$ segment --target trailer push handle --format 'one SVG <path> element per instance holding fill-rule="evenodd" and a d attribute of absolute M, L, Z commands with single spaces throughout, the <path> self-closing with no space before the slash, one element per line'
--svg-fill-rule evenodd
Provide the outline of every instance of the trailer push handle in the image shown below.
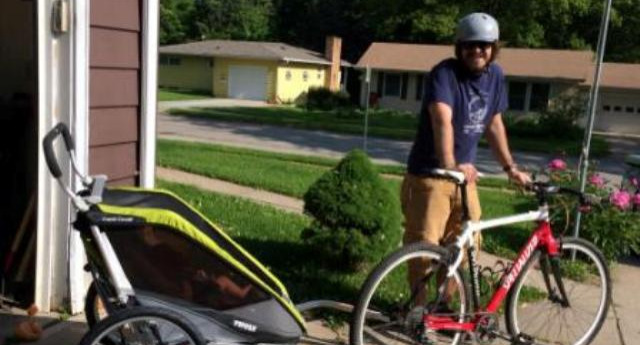
<path fill-rule="evenodd" d="M 53 142 L 61 135 L 63 137 L 67 151 L 71 154 L 75 148 L 75 144 L 67 126 L 63 123 L 59 123 L 46 134 L 43 141 L 43 147 L 45 155 L 45 159 L 48 167 L 53 176 L 57 179 L 63 175 L 53 148 Z"/>

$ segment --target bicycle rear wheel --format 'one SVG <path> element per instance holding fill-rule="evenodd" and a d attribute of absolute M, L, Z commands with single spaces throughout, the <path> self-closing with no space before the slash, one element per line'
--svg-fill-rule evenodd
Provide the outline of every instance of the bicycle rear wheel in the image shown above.
<path fill-rule="evenodd" d="M 523 335 L 534 339 L 536 344 L 586 345 L 590 343 L 596 336 L 604 322 L 610 302 L 611 286 L 609 271 L 603 256 L 595 246 L 587 241 L 575 238 L 566 238 L 561 240 L 561 251 L 559 257 L 553 258 L 537 250 L 523 268 L 508 297 L 506 311 L 506 326 L 512 336 Z M 553 266 L 557 266 L 560 280 L 553 275 Z M 564 288 L 565 294 L 560 291 Z"/>
<path fill-rule="evenodd" d="M 98 322 L 81 340 L 79 345 L 199 345 L 205 345 L 205 342 L 196 328 L 182 316 L 165 309 L 149 307 L 133 307 L 135 308 L 121 310 Z"/>
<path fill-rule="evenodd" d="M 352 317 L 350 332 L 350 345 L 385 344 L 458 344 L 465 335 L 459 332 L 436 332 L 424 329 L 423 311 L 436 300 L 438 276 L 442 279 L 446 252 L 443 248 L 417 243 L 402 248 L 381 262 L 368 277 L 362 289 Z M 469 306 L 467 290 L 461 272 L 456 270 L 450 286 L 451 295 L 449 303 L 456 321 L 461 321 Z M 430 264 L 423 276 L 421 287 L 426 290 L 426 300 L 421 304 L 416 303 L 417 290 L 410 287 L 407 270 L 409 260 L 427 260 Z"/>

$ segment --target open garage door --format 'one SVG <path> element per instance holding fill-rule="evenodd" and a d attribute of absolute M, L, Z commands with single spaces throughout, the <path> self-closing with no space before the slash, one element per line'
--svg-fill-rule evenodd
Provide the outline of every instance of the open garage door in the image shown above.
<path fill-rule="evenodd" d="M 239 99 L 262 100 L 266 100 L 267 96 L 267 68 L 258 66 L 229 66 L 229 97 Z"/>

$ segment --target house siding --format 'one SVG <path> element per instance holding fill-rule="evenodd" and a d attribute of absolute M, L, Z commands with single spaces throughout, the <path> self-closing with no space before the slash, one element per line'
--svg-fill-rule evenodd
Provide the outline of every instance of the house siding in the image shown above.
<path fill-rule="evenodd" d="M 90 11 L 90 27 L 91 43 L 90 47 L 89 122 L 90 131 L 89 146 L 89 174 L 107 174 L 110 185 L 138 185 L 140 148 L 140 112 L 141 20 L 140 11 L 142 6 L 141 1 L 113 0 L 96 0 L 91 2 Z"/>
<path fill-rule="evenodd" d="M 162 54 L 161 57 L 168 57 L 180 59 L 180 65 L 173 65 L 159 64 L 158 71 L 158 82 L 159 86 L 164 87 L 178 88 L 205 91 L 212 93 L 212 68 L 211 64 L 212 58 L 204 57 L 178 56 L 179 55 Z"/>
<path fill-rule="evenodd" d="M 229 78 L 229 66 L 252 66 L 265 67 L 267 70 L 267 84 L 266 88 L 267 92 L 266 99 L 271 102 L 275 102 L 276 98 L 277 70 L 279 64 L 275 61 L 223 58 L 215 58 L 212 73 L 213 83 L 213 93 L 215 97 L 225 98 L 229 98 L 229 90 L 228 86 Z"/>
<path fill-rule="evenodd" d="M 296 64 L 286 64 L 277 67 L 277 82 L 276 87 L 277 101 L 280 103 L 286 103 L 298 100 L 301 94 L 305 93 L 311 88 L 320 88 L 326 86 L 326 74 L 327 70 L 324 66 L 318 65 Z M 307 79 L 303 78 L 305 73 L 307 74 Z M 288 80 L 287 75 L 291 75 Z"/>

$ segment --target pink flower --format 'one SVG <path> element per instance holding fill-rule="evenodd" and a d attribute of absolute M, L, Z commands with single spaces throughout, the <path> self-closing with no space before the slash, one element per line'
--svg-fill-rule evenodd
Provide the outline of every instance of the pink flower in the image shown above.
<path fill-rule="evenodd" d="M 609 198 L 610 202 L 615 206 L 621 210 L 623 210 L 627 209 L 630 205 L 631 200 L 631 196 L 628 192 L 623 190 L 612 192 Z M 635 203 L 635 198 L 634 201 Z"/>
<path fill-rule="evenodd" d="M 633 204 L 639 207 L 640 207 L 640 193 L 638 193 L 634 195 L 632 199 Z"/>
<path fill-rule="evenodd" d="M 628 178 L 630 182 L 635 188 L 639 188 L 640 186 L 640 181 L 637 176 L 632 176 Z"/>
<path fill-rule="evenodd" d="M 589 183 L 594 186 L 600 188 L 605 184 L 604 178 L 600 175 L 598 174 L 594 174 L 589 177 Z"/>
<path fill-rule="evenodd" d="M 566 169 L 566 164 L 563 160 L 559 159 L 554 159 L 548 164 L 548 168 L 553 171 L 558 171 Z"/>

